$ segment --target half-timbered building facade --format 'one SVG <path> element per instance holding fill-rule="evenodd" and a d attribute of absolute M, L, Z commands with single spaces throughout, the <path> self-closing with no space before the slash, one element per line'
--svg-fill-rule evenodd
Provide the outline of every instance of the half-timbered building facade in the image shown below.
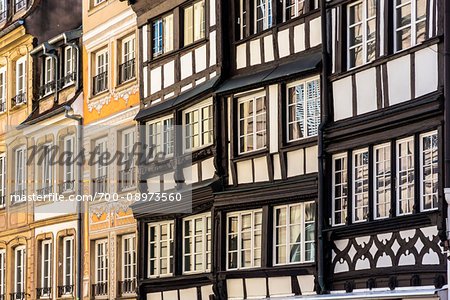
<path fill-rule="evenodd" d="M 326 17 L 321 24 L 328 29 L 326 53 L 327 59 L 324 76 L 329 82 L 325 91 L 330 100 L 323 106 L 326 122 L 323 135 L 323 185 L 318 187 L 323 190 L 323 233 L 325 243 L 324 276 L 326 290 L 338 293 L 354 293 L 364 298 L 368 292 L 381 298 L 393 296 L 404 300 L 419 294 L 432 300 L 447 282 L 446 273 L 446 259 L 440 242 L 445 236 L 445 202 L 443 198 L 444 150 L 444 50 L 444 1 L 424 0 L 399 1 L 376 0 L 327 1 Z"/>

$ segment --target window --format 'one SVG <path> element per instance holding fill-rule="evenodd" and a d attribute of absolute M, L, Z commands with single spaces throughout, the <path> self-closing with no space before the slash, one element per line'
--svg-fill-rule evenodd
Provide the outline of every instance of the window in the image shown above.
<path fill-rule="evenodd" d="M 173 42 L 174 38 L 173 33 L 173 14 L 164 17 L 153 22 L 153 55 L 156 56 L 169 52 L 173 50 Z"/>
<path fill-rule="evenodd" d="M 43 194 L 48 194 L 51 192 L 52 184 L 52 167 L 51 162 L 52 158 L 52 145 L 50 144 L 45 144 L 47 145 L 43 145 L 43 160 L 41 168 L 42 168 L 42 184 Z"/>
<path fill-rule="evenodd" d="M 73 241 L 74 243 L 74 237 L 72 236 L 68 236 L 63 239 L 63 285 L 65 286 L 69 286 L 74 284 L 73 278 L 74 268 L 73 270 L 74 264 L 74 254 L 73 256 L 74 250 L 74 246 Z M 71 293 L 70 289 L 65 289 L 67 294 L 71 294 Z"/>
<path fill-rule="evenodd" d="M 262 221 L 262 210 L 254 210 L 252 211 L 248 211 L 232 213 L 227 215 L 227 270 L 257 267 L 261 267 L 261 243 Z"/>
<path fill-rule="evenodd" d="M 287 86 L 287 93 L 288 97 L 287 102 L 288 126 L 287 131 L 288 133 L 287 140 L 292 141 L 308 137 L 316 136 L 318 132 L 318 127 L 320 123 L 321 106 L 320 105 L 320 83 L 319 79 L 312 80 L 293 83 Z"/>
<path fill-rule="evenodd" d="M 333 157 L 332 175 L 332 185 L 333 189 L 332 194 L 332 223 L 334 226 L 341 225 L 345 224 L 347 215 L 347 157 L 344 153 Z"/>
<path fill-rule="evenodd" d="M 125 82 L 135 77 L 135 36 L 133 35 L 128 37 L 122 41 L 122 63 L 119 67 L 119 73 L 120 77 L 119 79 L 119 83 Z"/>
<path fill-rule="evenodd" d="M 207 145 L 211 144 L 213 141 L 213 108 L 212 104 L 209 100 L 207 104 L 203 103 L 199 106 L 192 109 L 184 113 L 184 150 L 191 150 Z"/>
<path fill-rule="evenodd" d="M 106 1 L 107 0 L 94 0 L 94 6 L 98 6 L 100 4 Z"/>
<path fill-rule="evenodd" d="M 52 92 L 54 87 L 54 67 L 53 58 L 48 56 L 45 60 L 45 67 L 44 86 L 45 89 L 43 95 L 46 95 Z"/>
<path fill-rule="evenodd" d="M 239 0 L 239 14 L 237 22 L 239 27 L 239 39 L 242 39 L 246 37 L 247 35 L 247 0 Z"/>
<path fill-rule="evenodd" d="M 293 19 L 303 14 L 304 13 L 305 5 L 305 0 L 283 0 L 283 9 L 284 15 L 283 20 L 286 21 Z"/>
<path fill-rule="evenodd" d="M 349 69 L 369 62 L 375 59 L 376 37 L 376 0 L 364 0 L 348 6 L 348 45 L 347 49 L 348 65 Z"/>
<path fill-rule="evenodd" d="M 68 136 L 64 138 L 64 150 L 65 156 L 64 171 L 64 183 L 63 191 L 66 191 L 73 190 L 74 186 L 74 152 L 74 136 Z"/>
<path fill-rule="evenodd" d="M 421 153 L 420 158 L 420 174 L 421 182 L 420 186 L 421 204 L 421 210 L 424 211 L 438 208 L 438 176 L 439 172 L 438 163 L 438 137 L 437 132 L 433 132 L 429 133 L 423 134 L 420 137 L 420 149 Z"/>
<path fill-rule="evenodd" d="M 21 196 L 25 194 L 25 187 L 26 189 L 25 180 L 25 160 L 26 152 L 25 148 L 21 148 L 16 150 L 15 155 L 15 194 Z"/>
<path fill-rule="evenodd" d="M 184 46 L 188 45 L 205 37 L 205 3 L 203 0 L 193 4 L 193 5 L 189 6 L 184 9 Z"/>
<path fill-rule="evenodd" d="M 98 178 L 107 176 L 107 165 L 105 159 L 105 154 L 107 151 L 107 138 L 103 138 L 96 141 L 96 149 L 98 156 L 98 158 L 96 168 L 96 177 Z"/>
<path fill-rule="evenodd" d="M 108 244 L 107 239 L 103 239 L 105 240 L 100 240 L 95 242 L 95 282 L 96 284 L 101 283 L 107 283 L 108 281 L 108 251 L 107 246 Z"/>
<path fill-rule="evenodd" d="M 414 197 L 414 141 L 413 136 L 409 138 L 397 141 L 397 210 L 397 215 L 404 215 L 413 213 Z"/>
<path fill-rule="evenodd" d="M 255 15 L 255 32 L 253 33 L 258 33 L 272 27 L 272 5 L 271 0 L 253 0 L 254 2 L 254 7 L 256 12 Z"/>
<path fill-rule="evenodd" d="M 6 77 L 6 67 L 0 69 L 0 112 L 6 112 L 6 98 L 7 94 Z"/>
<path fill-rule="evenodd" d="M 369 157 L 368 148 L 363 150 L 353 152 L 353 162 L 352 187 L 353 195 L 352 193 L 353 203 L 353 222 L 359 222 L 364 221 L 368 219 L 369 197 Z"/>
<path fill-rule="evenodd" d="M 42 296 L 50 296 L 50 289 L 52 280 L 51 279 L 51 272 L 52 268 L 51 253 L 51 241 L 47 240 L 42 242 L 42 249 L 41 256 L 42 254 L 41 273 L 41 280 Z"/>
<path fill-rule="evenodd" d="M 17 296 L 17 293 L 24 293 L 25 291 L 25 281 L 26 263 L 25 246 L 17 246 L 15 249 L 15 263 L 14 284 L 14 291 Z"/>
<path fill-rule="evenodd" d="M 166 117 L 161 119 L 150 122 L 148 126 L 149 132 L 148 140 L 148 144 L 150 148 L 150 157 L 154 158 L 162 153 L 164 156 L 174 154 L 174 117 Z"/>
<path fill-rule="evenodd" d="M 16 61 L 16 95 L 19 96 L 25 94 L 26 90 L 26 57 L 23 57 Z M 17 100 L 23 100 L 21 99 L 16 99 L 17 105 L 18 104 L 22 104 L 23 102 Z"/>
<path fill-rule="evenodd" d="M 173 236 L 174 228 L 174 221 L 166 221 L 168 222 L 154 223 L 149 224 L 149 251 L 148 255 L 149 259 L 148 268 L 148 277 L 152 277 L 169 276 L 173 274 L 173 255 L 174 249 L 173 244 L 174 240 Z"/>
<path fill-rule="evenodd" d="M 131 188 L 135 186 L 136 179 L 135 172 L 135 159 L 136 161 L 135 155 L 133 152 L 135 149 L 135 127 L 126 130 L 122 132 L 122 144 L 124 159 L 121 169 L 122 168 L 119 172 L 119 190 L 122 191 Z"/>
<path fill-rule="evenodd" d="M 239 153 L 243 153 L 261 149 L 266 147 L 266 98 L 264 93 L 250 97 L 239 99 L 238 116 L 239 114 Z"/>
<path fill-rule="evenodd" d="M 123 144 L 123 152 L 125 156 L 125 158 L 124 156 L 126 162 L 130 161 L 131 165 L 134 165 L 134 156 L 133 152 L 135 144 L 135 128 L 133 127 L 123 132 L 122 140 Z"/>
<path fill-rule="evenodd" d="M 198 272 L 206 272 L 210 270 L 211 266 L 211 215 L 209 213 L 204 215 L 183 219 L 183 237 L 184 241 L 183 246 L 183 273 Z"/>
<path fill-rule="evenodd" d="M 394 0 L 394 25 L 395 29 L 394 46 L 395 51 L 399 51 L 421 43 L 426 39 L 426 18 L 427 20 L 426 12 L 427 0 Z"/>
<path fill-rule="evenodd" d="M 124 281 L 131 281 L 135 279 L 136 273 L 136 239 L 134 234 L 130 235 L 125 235 L 122 240 L 123 266 L 123 271 L 122 276 Z"/>
<path fill-rule="evenodd" d="M 315 255 L 315 207 L 314 202 L 309 202 L 305 203 L 274 207 L 274 214 L 275 222 L 274 227 L 274 264 L 277 265 L 314 261 Z"/>
<path fill-rule="evenodd" d="M 14 0 L 15 12 L 17 12 L 21 10 L 26 7 L 26 1 L 28 0 Z"/>
<path fill-rule="evenodd" d="M 374 147 L 374 190 L 374 198 L 375 206 L 374 218 L 379 219 L 389 217 L 391 205 L 391 147 L 389 143 L 385 144 Z"/>
<path fill-rule="evenodd" d="M 94 87 L 93 91 L 94 95 L 108 89 L 108 54 L 107 50 L 103 50 L 96 53 L 95 67 L 94 86 Z"/>
<path fill-rule="evenodd" d="M 0 249 L 0 299 L 3 294 L 6 298 L 6 255 L 6 250 L 4 249 Z"/>
<path fill-rule="evenodd" d="M 0 0 L 0 22 L 5 20 L 7 15 L 7 4 L 6 0 Z"/>
<path fill-rule="evenodd" d="M 6 196 L 5 177 L 6 169 L 5 167 L 6 159 L 5 155 L 0 155 L 0 208 L 4 207 L 6 203 Z"/>
<path fill-rule="evenodd" d="M 74 82 L 74 60 L 75 62 L 73 51 L 73 47 L 69 46 L 65 48 L 64 55 L 64 81 L 63 83 L 65 86 L 70 84 Z"/>

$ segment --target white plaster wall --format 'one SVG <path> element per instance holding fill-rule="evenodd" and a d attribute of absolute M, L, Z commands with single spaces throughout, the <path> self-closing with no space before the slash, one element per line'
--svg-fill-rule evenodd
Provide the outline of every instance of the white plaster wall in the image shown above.
<path fill-rule="evenodd" d="M 183 174 L 187 184 L 190 184 L 198 182 L 198 166 L 197 164 L 193 164 L 192 166 L 187 167 L 183 169 Z"/>
<path fill-rule="evenodd" d="M 438 62 L 437 45 L 433 45 L 433 46 L 423 49 L 415 53 L 415 96 L 418 97 L 429 93 L 437 90 L 438 86 Z"/>
<path fill-rule="evenodd" d="M 180 76 L 181 74 L 181 79 L 184 79 L 192 75 L 193 71 L 192 70 L 192 52 L 190 52 L 180 57 L 180 65 L 181 71 Z"/>
<path fill-rule="evenodd" d="M 164 88 L 174 84 L 175 76 L 175 71 L 174 73 L 175 65 L 174 61 L 170 61 L 170 62 L 164 65 Z"/>
<path fill-rule="evenodd" d="M 293 295 L 292 291 L 291 282 L 291 278 L 288 276 L 285 276 L 281 277 L 269 277 L 269 290 L 270 296 L 289 296 Z"/>
<path fill-rule="evenodd" d="M 357 114 L 363 114 L 377 109 L 377 100 L 376 77 L 376 71 L 375 67 L 370 69 L 356 73 L 357 100 Z"/>
<path fill-rule="evenodd" d="M 300 150 L 292 151 L 287 153 L 287 176 L 290 177 L 294 176 L 303 175 L 304 173 L 304 150 L 302 149 L 298 149 Z"/>
<path fill-rule="evenodd" d="M 210 56 L 210 59 L 209 66 L 217 65 L 216 64 L 217 59 L 216 54 L 216 31 L 211 31 L 209 37 Z M 210 0 L 213 1 L 215 0 Z"/>
<path fill-rule="evenodd" d="M 298 280 L 302 295 L 315 294 L 314 289 L 314 276 L 312 275 L 300 275 L 302 276 L 297 276 L 297 280 Z"/>
<path fill-rule="evenodd" d="M 305 152 L 306 160 L 306 164 L 305 169 L 306 167 L 306 173 L 311 173 L 318 172 L 318 146 L 314 146 L 305 149 L 306 153 Z"/>
<path fill-rule="evenodd" d="M 278 180 L 282 179 L 281 172 L 281 167 L 279 154 L 275 154 L 273 157 L 273 164 L 274 176 L 274 180 Z"/>
<path fill-rule="evenodd" d="M 264 61 L 266 62 L 273 61 L 274 59 L 273 39 L 273 38 L 272 34 L 267 36 L 265 36 L 263 41 L 264 45 Z"/>
<path fill-rule="evenodd" d="M 389 96 L 389 101 L 390 105 L 394 105 L 411 99 L 410 76 L 410 55 L 405 55 L 405 56 L 392 60 L 387 63 L 388 80 Z"/>
<path fill-rule="evenodd" d="M 151 94 L 153 94 L 161 90 L 161 67 L 154 68 L 156 69 L 151 70 L 151 75 L 150 73 L 151 79 Z"/>
<path fill-rule="evenodd" d="M 243 285 L 243 280 L 241 279 L 227 279 L 226 282 L 227 289 L 227 293 L 228 299 L 242 299 L 244 298 Z"/>
<path fill-rule="evenodd" d="M 255 171 L 255 182 L 260 182 L 267 181 L 269 180 L 268 167 L 267 162 L 267 158 L 265 157 L 260 157 L 253 160 Z"/>
<path fill-rule="evenodd" d="M 206 57 L 206 45 L 203 45 L 195 50 L 195 70 L 197 73 L 202 71 L 206 69 L 207 64 Z"/>
<path fill-rule="evenodd" d="M 146 295 L 146 299 L 149 300 L 162 300 L 162 296 L 160 292 L 155 292 L 157 293 L 149 293 Z"/>
<path fill-rule="evenodd" d="M 195 288 L 190 288 L 188 289 L 181 289 L 179 290 L 180 296 L 180 300 L 186 300 L 197 299 L 197 289 Z"/>
<path fill-rule="evenodd" d="M 334 121 L 336 121 L 351 117 L 353 113 L 352 110 L 352 82 L 351 75 L 347 77 L 333 82 L 333 99 L 334 117 Z"/>
<path fill-rule="evenodd" d="M 269 88 L 269 125 L 270 143 L 269 148 L 271 153 L 275 153 L 278 152 L 278 121 L 277 123 L 278 117 L 278 85 L 270 85 Z"/>
<path fill-rule="evenodd" d="M 261 56 L 260 39 L 255 39 L 257 40 L 250 41 L 250 64 L 251 66 L 259 64 L 261 64 Z"/>
<path fill-rule="evenodd" d="M 215 173 L 214 163 L 213 162 L 214 158 L 210 158 L 201 162 L 202 172 L 202 181 L 205 180 L 213 178 Z"/>
<path fill-rule="evenodd" d="M 321 33 L 321 16 L 310 21 L 310 47 L 313 47 L 318 45 L 321 44 L 322 40 Z"/>
<path fill-rule="evenodd" d="M 243 68 L 246 67 L 247 63 L 246 58 L 246 43 L 244 43 L 236 47 L 236 65 L 237 69 Z"/>
<path fill-rule="evenodd" d="M 253 298 L 266 298 L 266 279 L 264 278 L 247 278 L 245 279 L 247 296 L 248 299 Z"/>
<path fill-rule="evenodd" d="M 174 178 L 174 173 L 172 172 L 170 173 L 168 173 L 164 174 L 163 178 L 164 182 L 164 190 L 169 190 L 175 188 L 176 184 Z"/>
<path fill-rule="evenodd" d="M 278 39 L 279 57 L 282 58 L 290 55 L 290 47 L 289 32 L 289 28 L 278 32 Z"/>
<path fill-rule="evenodd" d="M 148 25 L 144 25 L 142 28 L 142 32 L 143 50 L 143 60 L 144 62 L 147 61 L 148 57 Z"/>
<path fill-rule="evenodd" d="M 212 285 L 208 285 L 206 286 L 202 286 L 201 289 L 201 300 L 209 300 L 209 295 L 211 295 L 213 294 Z"/>
<path fill-rule="evenodd" d="M 173 290 L 169 291 L 164 291 L 163 294 L 163 299 L 166 300 L 178 300 L 178 291 L 176 290 Z"/>
<path fill-rule="evenodd" d="M 148 97 L 148 68 L 147 66 L 143 68 L 143 88 L 144 98 Z"/>
<path fill-rule="evenodd" d="M 210 26 L 214 26 L 216 23 L 216 1 L 214 0 L 210 0 L 210 20 L 209 24 Z"/>
<path fill-rule="evenodd" d="M 249 160 L 245 161 L 239 162 L 236 164 L 237 168 L 237 178 L 238 184 L 251 183 L 253 182 L 252 167 L 252 160 Z"/>
<path fill-rule="evenodd" d="M 294 27 L 294 49 L 295 53 L 306 50 L 305 49 L 305 25 L 303 24 L 301 24 Z"/>
<path fill-rule="evenodd" d="M 148 191 L 152 193 L 161 192 L 160 187 L 160 178 L 161 177 L 158 176 L 154 177 L 147 179 L 147 183 Z"/>

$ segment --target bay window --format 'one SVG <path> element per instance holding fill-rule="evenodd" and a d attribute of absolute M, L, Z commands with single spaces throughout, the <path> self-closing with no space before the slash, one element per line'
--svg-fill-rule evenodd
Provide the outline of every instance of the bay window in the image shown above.
<path fill-rule="evenodd" d="M 205 19 L 205 1 L 203 0 L 195 3 L 185 8 L 184 9 L 184 46 L 191 44 L 205 37 L 205 30 L 206 24 Z"/>
<path fill-rule="evenodd" d="M 396 186 L 397 194 L 397 215 L 404 215 L 413 213 L 414 197 L 414 176 L 415 178 L 414 169 L 414 137 L 407 138 L 397 141 L 396 145 L 397 149 L 396 153 L 397 169 L 397 188 Z"/>
<path fill-rule="evenodd" d="M 389 217 L 391 205 L 391 147 L 389 143 L 380 145 L 374 147 L 374 183 L 373 181 L 374 189 L 374 205 L 375 209 L 374 214 L 374 219 L 379 219 Z"/>
<path fill-rule="evenodd" d="M 424 211 L 438 208 L 438 177 L 439 173 L 438 162 L 438 137 L 437 132 L 433 132 L 429 133 L 423 134 L 420 137 L 420 149 L 421 153 L 420 158 L 420 173 L 421 183 L 420 187 L 421 201 L 421 210 Z"/>
<path fill-rule="evenodd" d="M 314 202 L 305 202 L 307 203 L 293 204 L 274 207 L 274 264 L 278 265 L 305 262 L 313 262 L 315 257 L 315 207 Z"/>
<path fill-rule="evenodd" d="M 231 213 L 227 215 L 227 270 L 249 268 L 261 266 L 261 245 L 262 223 L 262 209 L 256 210 Z"/>
<path fill-rule="evenodd" d="M 347 158 L 346 154 L 341 154 L 333 157 L 332 174 L 332 224 L 336 226 L 345 224 L 347 215 Z"/>
<path fill-rule="evenodd" d="M 426 39 L 427 13 L 427 0 L 394 0 L 394 29 L 395 27 L 394 46 L 395 51 L 400 51 L 421 43 Z"/>
<path fill-rule="evenodd" d="M 173 50 L 174 42 L 173 29 L 174 23 L 173 14 L 171 14 L 156 20 L 153 23 L 153 54 L 155 57 Z"/>
<path fill-rule="evenodd" d="M 369 197 L 369 156 L 368 149 L 363 150 L 353 152 L 353 161 L 352 159 L 353 166 L 352 183 L 353 213 L 352 215 L 354 223 L 364 221 L 368 219 Z"/>
<path fill-rule="evenodd" d="M 148 278 L 154 277 L 169 276 L 173 274 L 174 240 L 174 221 L 165 221 L 167 222 L 153 223 L 149 224 L 149 230 L 148 239 L 149 243 L 148 252 Z"/>
<path fill-rule="evenodd" d="M 321 108 L 320 99 L 320 83 L 319 79 L 311 79 L 313 80 L 300 81 L 292 83 L 287 86 L 287 141 L 292 141 L 308 137 L 316 136 L 318 132 L 318 127 L 320 123 Z"/>
<path fill-rule="evenodd" d="M 266 146 L 266 97 L 264 92 L 253 96 L 238 99 L 238 117 L 239 123 L 238 128 L 239 142 L 239 153 L 249 152 L 265 148 Z"/>
<path fill-rule="evenodd" d="M 148 123 L 148 142 L 150 154 L 149 156 L 153 159 L 157 156 L 163 156 L 172 155 L 174 152 L 174 139 L 175 135 L 174 126 L 174 117 L 170 116 L 155 120 Z"/>
<path fill-rule="evenodd" d="M 348 45 L 347 50 L 348 68 L 350 69 L 354 67 L 362 65 L 372 61 L 375 59 L 376 38 L 376 0 L 364 0 L 348 6 Z"/>
<path fill-rule="evenodd" d="M 193 150 L 213 143 L 213 110 L 212 101 L 206 101 L 195 107 L 188 110 L 184 113 L 184 150 Z"/>
<path fill-rule="evenodd" d="M 205 272 L 209 271 L 211 267 L 211 214 L 209 213 L 203 215 L 190 217 L 183 220 L 183 273 Z"/>

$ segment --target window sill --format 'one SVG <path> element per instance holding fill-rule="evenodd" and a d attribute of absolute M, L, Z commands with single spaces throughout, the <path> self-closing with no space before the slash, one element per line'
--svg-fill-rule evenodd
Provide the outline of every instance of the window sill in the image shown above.
<path fill-rule="evenodd" d="M 110 89 L 105 89 L 107 90 L 104 90 L 96 94 L 91 94 L 91 99 L 94 99 L 101 96 L 108 94 L 109 90 Z"/>
<path fill-rule="evenodd" d="M 253 158 L 257 156 L 263 156 L 269 152 L 269 150 L 266 146 L 265 148 L 251 151 L 239 154 L 232 159 L 233 162 L 238 162 L 243 160 L 247 160 L 249 158 Z"/>
<path fill-rule="evenodd" d="M 136 79 L 136 74 L 134 77 L 123 82 L 119 83 L 116 85 L 116 89 L 119 88 L 123 87 L 130 83 L 135 82 L 137 78 Z"/>
<path fill-rule="evenodd" d="M 201 39 L 190 44 L 185 46 L 183 46 L 178 49 L 159 55 L 156 57 L 151 56 L 150 60 L 147 61 L 143 63 L 143 67 L 148 66 L 148 65 L 157 63 L 172 56 L 174 56 L 183 52 L 185 52 L 189 51 L 198 46 L 209 41 L 206 37 L 202 39 Z"/>
<path fill-rule="evenodd" d="M 316 145 L 318 141 L 318 136 L 316 135 L 317 136 L 308 137 L 286 142 L 279 148 L 282 150 L 289 150 L 293 148 L 297 148 L 302 146 L 307 147 L 311 145 Z"/>

